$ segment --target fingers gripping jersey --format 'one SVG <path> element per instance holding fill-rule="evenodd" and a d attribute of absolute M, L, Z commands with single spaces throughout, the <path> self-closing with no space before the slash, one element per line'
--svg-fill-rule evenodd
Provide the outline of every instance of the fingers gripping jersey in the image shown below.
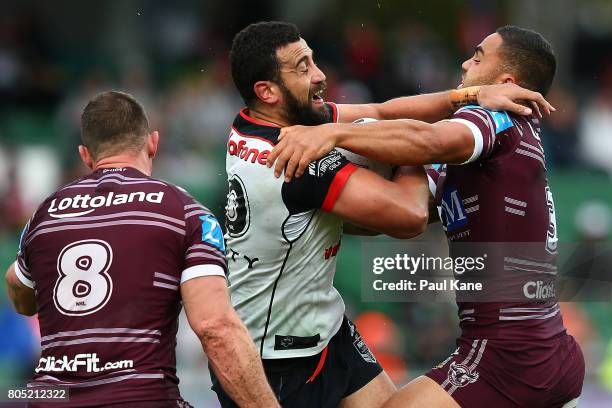
<path fill-rule="evenodd" d="M 69 403 L 62 405 L 83 407 L 133 401 L 176 400 L 180 397 L 175 366 L 175 347 L 179 313 L 181 309 L 179 284 L 195 277 L 213 275 L 224 276 L 226 270 L 225 251 L 221 229 L 211 212 L 178 187 L 146 176 L 133 168 L 99 170 L 57 191 L 40 206 L 24 230 L 16 263 L 17 276 L 25 285 L 35 288 L 41 334 L 41 358 L 30 386 L 57 384 L 71 386 Z"/>
<path fill-rule="evenodd" d="M 286 184 L 282 178 L 275 178 L 271 169 L 265 165 L 267 156 L 277 141 L 280 129 L 255 121 L 243 110 L 235 119 L 228 141 L 226 162 L 229 190 L 226 211 L 229 278 L 232 301 L 237 311 L 247 326 L 264 359 L 285 358 L 315 355 L 322 350 L 341 325 L 344 311 L 342 298 L 333 286 L 337 252 L 340 245 L 342 221 L 330 212 L 348 178 L 356 168 L 337 151 L 333 151 L 321 160 L 311 163 L 304 175 Z"/>

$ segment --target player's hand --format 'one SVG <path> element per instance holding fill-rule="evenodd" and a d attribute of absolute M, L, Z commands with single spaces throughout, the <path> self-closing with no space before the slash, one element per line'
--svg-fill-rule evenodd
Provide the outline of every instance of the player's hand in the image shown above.
<path fill-rule="evenodd" d="M 324 156 L 332 150 L 335 146 L 335 141 L 333 137 L 333 129 L 328 124 L 317 126 L 294 126 L 282 128 L 279 137 L 279 141 L 268 156 L 267 161 L 267 166 L 272 167 L 276 160 L 274 174 L 276 178 L 280 177 L 284 168 L 285 172 L 285 181 L 289 181 L 294 177 L 300 177 L 311 162 Z"/>
<path fill-rule="evenodd" d="M 520 115 L 530 115 L 534 110 L 538 117 L 542 117 L 542 111 L 548 114 L 556 110 L 540 93 L 526 89 L 514 84 L 498 84 L 494 85 L 487 85 L 481 86 L 477 99 L 480 106 L 487 109 L 497 111 L 506 111 L 513 112 Z"/>

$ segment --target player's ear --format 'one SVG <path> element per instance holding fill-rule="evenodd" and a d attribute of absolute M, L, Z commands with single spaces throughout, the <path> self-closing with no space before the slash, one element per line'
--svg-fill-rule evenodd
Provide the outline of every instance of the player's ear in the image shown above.
<path fill-rule="evenodd" d="M 500 83 L 506 83 L 517 84 L 517 81 L 515 76 L 511 74 L 506 73 L 502 73 L 498 79 L 499 84 Z"/>
<path fill-rule="evenodd" d="M 94 169 L 94 161 L 87 147 L 83 145 L 79 145 L 78 148 L 79 154 L 83 162 L 86 166 L 92 170 Z"/>
<path fill-rule="evenodd" d="M 274 104 L 278 102 L 279 98 L 279 90 L 277 86 L 273 82 L 269 81 L 259 81 L 254 84 L 253 89 L 255 94 L 259 100 L 265 104 Z"/>
<path fill-rule="evenodd" d="M 153 131 L 148 135 L 147 140 L 147 153 L 149 158 L 153 159 L 156 155 L 158 149 L 159 143 L 159 132 L 157 131 Z"/>

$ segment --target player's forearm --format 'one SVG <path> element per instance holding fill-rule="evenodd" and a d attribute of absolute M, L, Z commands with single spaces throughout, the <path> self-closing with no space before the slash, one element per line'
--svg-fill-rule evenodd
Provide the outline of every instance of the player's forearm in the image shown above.
<path fill-rule="evenodd" d="M 334 124 L 332 130 L 333 138 L 335 146 L 343 148 L 364 156 L 383 162 L 398 165 L 420 165 L 434 163 L 440 156 L 440 150 L 435 138 L 433 125 L 418 121 L 406 120 L 394 120 L 363 124 Z"/>
<path fill-rule="evenodd" d="M 376 109 L 379 119 L 389 120 L 398 119 L 413 119 L 433 123 L 450 117 L 452 113 L 462 106 L 472 103 L 477 104 L 478 100 L 479 86 L 428 94 L 424 94 L 406 97 L 395 98 L 383 103 L 371 105 Z"/>
<path fill-rule="evenodd" d="M 402 232 L 403 238 L 411 238 L 423 233 L 427 226 L 427 221 L 429 217 L 429 201 L 430 193 L 426 174 L 422 166 L 400 166 L 395 173 L 393 181 L 402 187 L 402 192 L 404 196 L 401 201 L 408 205 L 408 210 L 411 214 L 409 218 L 410 222 L 404 226 Z"/>
<path fill-rule="evenodd" d="M 432 123 L 450 117 L 453 112 L 453 106 L 451 102 L 450 91 L 396 98 L 382 103 L 372 105 L 377 111 L 379 119 L 387 120 L 407 118 L 419 120 Z"/>
<path fill-rule="evenodd" d="M 211 330 L 201 338 L 202 344 L 216 375 L 224 389 L 240 407 L 280 407 L 267 381 L 260 358 L 247 330 L 237 317 L 232 318 L 221 327 Z"/>

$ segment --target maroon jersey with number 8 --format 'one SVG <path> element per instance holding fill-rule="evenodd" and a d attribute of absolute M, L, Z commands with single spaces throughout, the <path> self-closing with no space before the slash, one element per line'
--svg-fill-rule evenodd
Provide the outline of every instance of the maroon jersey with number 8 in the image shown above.
<path fill-rule="evenodd" d="M 92 174 L 62 188 L 44 201 L 24 230 L 16 263 L 17 276 L 25 284 L 35 289 L 40 325 L 42 354 L 29 387 L 58 385 L 70 387 L 70 402 L 61 406 L 87 407 L 116 403 L 180 400 L 175 364 L 176 335 L 181 307 L 180 284 L 191 278 L 214 275 L 224 276 L 226 271 L 225 250 L 221 229 L 212 213 L 179 187 L 148 177 L 133 168 L 97 169 Z"/>

